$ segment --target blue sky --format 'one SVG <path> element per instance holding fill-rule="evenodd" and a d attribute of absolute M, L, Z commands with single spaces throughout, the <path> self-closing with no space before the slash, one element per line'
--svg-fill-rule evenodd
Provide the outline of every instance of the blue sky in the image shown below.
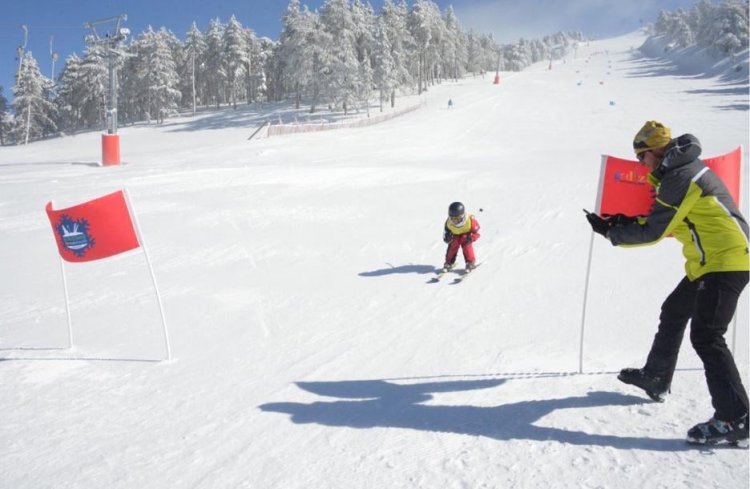
<path fill-rule="evenodd" d="M 82 26 L 86 22 L 127 13 L 128 19 L 123 25 L 137 35 L 150 25 L 156 28 L 166 26 L 181 39 L 194 20 L 203 32 L 210 18 L 218 17 L 225 22 L 233 13 L 243 25 L 251 28 L 259 35 L 277 39 L 280 31 L 280 20 L 289 0 L 118 0 L 0 0 L 0 85 L 6 98 L 12 99 L 11 89 L 18 64 L 16 57 L 17 47 L 23 43 L 24 35 L 21 25 L 26 25 L 28 30 L 27 50 L 32 51 L 44 75 L 51 76 L 50 36 L 54 36 L 52 46 L 60 58 L 55 65 L 55 74 L 59 74 L 65 58 L 74 52 L 83 53 L 83 38 L 89 31 Z M 638 29 L 641 20 L 646 23 L 653 22 L 659 11 L 691 7 L 697 0 L 633 0 L 627 1 L 587 0 L 436 0 L 442 10 L 452 4 L 465 30 L 471 29 L 492 34 L 502 43 L 513 42 L 521 37 L 536 38 L 562 30 L 579 30 L 588 36 L 609 37 Z M 323 4 L 324 0 L 300 1 L 314 11 Z M 370 2 L 378 12 L 383 0 L 374 0 Z"/>

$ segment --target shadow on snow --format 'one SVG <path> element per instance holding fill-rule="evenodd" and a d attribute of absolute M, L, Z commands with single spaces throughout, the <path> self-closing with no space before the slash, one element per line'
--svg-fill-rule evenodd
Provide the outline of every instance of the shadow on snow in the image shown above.
<path fill-rule="evenodd" d="M 388 268 L 386 268 L 370 271 L 362 272 L 357 275 L 367 277 L 375 277 L 394 274 L 407 274 L 411 273 L 420 274 L 436 273 L 437 269 L 434 265 L 414 265 L 414 264 L 398 266 L 395 267 L 387 263 Z"/>
<path fill-rule="evenodd" d="M 328 426 L 357 428 L 362 429 L 380 427 L 451 433 L 505 440 L 555 441 L 572 445 L 605 446 L 626 450 L 633 449 L 661 451 L 688 450 L 683 439 L 657 439 L 596 434 L 534 425 L 540 419 L 557 410 L 636 405 L 648 402 L 638 397 L 610 392 L 591 392 L 584 396 L 526 401 L 490 407 L 451 405 L 426 405 L 434 393 L 453 392 L 492 388 L 503 384 L 505 379 L 448 381 L 401 385 L 379 380 L 327 382 L 298 382 L 298 387 L 314 394 L 342 399 L 330 402 L 297 403 L 291 402 L 270 403 L 259 406 L 262 411 L 289 414 L 293 422 L 299 424 L 313 423 Z"/>

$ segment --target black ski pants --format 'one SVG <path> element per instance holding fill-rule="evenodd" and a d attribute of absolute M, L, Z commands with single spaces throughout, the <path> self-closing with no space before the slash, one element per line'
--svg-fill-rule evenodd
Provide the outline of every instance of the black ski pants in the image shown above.
<path fill-rule="evenodd" d="M 705 375 L 715 412 L 714 417 L 721 420 L 734 420 L 748 413 L 748 397 L 732 355 L 723 338 L 734 315 L 739 298 L 748 281 L 750 274 L 745 272 L 716 272 L 707 274 L 692 282 L 685 277 L 663 303 L 660 318 L 660 323 L 647 359 L 645 370 L 651 375 L 664 377 L 670 385 L 675 370 L 679 350 L 688 321 L 691 321 L 690 339 L 693 347 L 703 363 Z"/>

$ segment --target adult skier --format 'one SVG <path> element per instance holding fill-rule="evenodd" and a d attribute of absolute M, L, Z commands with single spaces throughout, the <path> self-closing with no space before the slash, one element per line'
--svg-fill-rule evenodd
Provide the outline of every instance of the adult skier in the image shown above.
<path fill-rule="evenodd" d="M 682 244 L 686 275 L 662 304 L 659 326 L 644 367 L 639 369 L 625 368 L 620 373 L 617 379 L 644 389 L 651 398 L 660 401 L 670 387 L 682 338 L 689 319 L 691 324 L 690 339 L 693 347 L 702 361 L 709 392 L 715 413 L 708 421 L 696 425 L 687 432 L 687 442 L 698 444 L 732 443 L 746 447 L 748 443 L 748 397 L 732 355 L 725 342 L 724 335 L 733 316 L 740 296 L 750 277 L 748 254 L 748 225 L 722 181 L 699 159 L 701 147 L 697 138 L 687 133 L 672 140 L 670 129 L 657 121 L 647 121 L 636 135 L 632 144 L 638 160 L 650 170 L 649 181 L 655 188 L 656 195 L 648 216 L 641 218 L 618 215 L 604 218 L 592 213 L 586 215 L 594 231 L 606 237 L 614 246 L 634 246 L 654 244 L 671 234 Z"/>

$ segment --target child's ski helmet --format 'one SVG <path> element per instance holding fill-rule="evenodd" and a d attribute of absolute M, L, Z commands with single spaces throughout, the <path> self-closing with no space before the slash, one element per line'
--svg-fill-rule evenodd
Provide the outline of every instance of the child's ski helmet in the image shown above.
<path fill-rule="evenodd" d="M 450 218 L 451 217 L 458 217 L 464 215 L 465 211 L 465 209 L 464 205 L 460 202 L 454 202 L 450 204 L 448 212 Z"/>

